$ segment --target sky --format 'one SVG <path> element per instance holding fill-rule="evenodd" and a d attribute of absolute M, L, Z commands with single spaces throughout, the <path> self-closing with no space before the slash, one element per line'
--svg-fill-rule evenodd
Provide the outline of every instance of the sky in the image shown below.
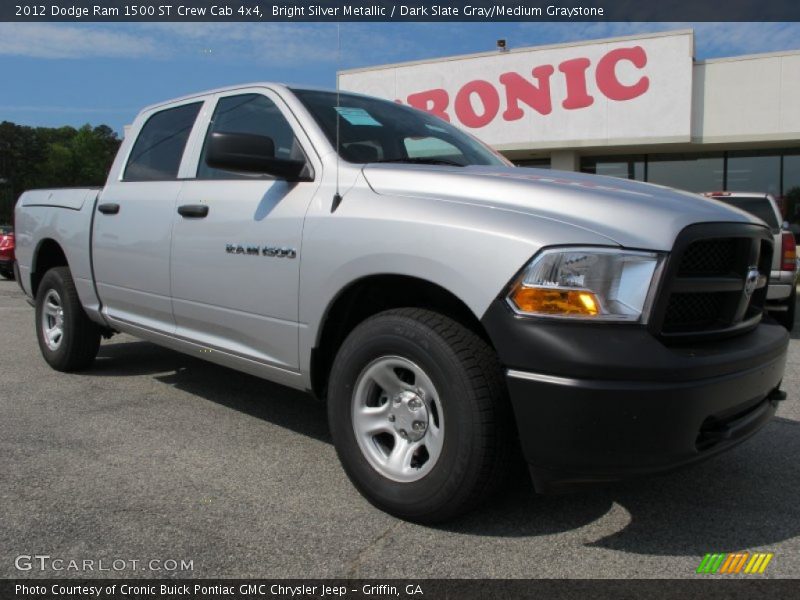
<path fill-rule="evenodd" d="M 274 81 L 334 88 L 336 70 L 494 50 L 497 38 L 505 38 L 513 48 L 688 28 L 695 29 L 695 58 L 704 59 L 800 48 L 800 23 L 572 23 L 342 23 L 338 38 L 342 49 L 337 51 L 337 24 L 323 23 L 14 23 L 0 23 L 0 119 L 33 126 L 92 125 L 106 124 L 119 132 L 148 104 L 217 87 L 256 81 Z"/>

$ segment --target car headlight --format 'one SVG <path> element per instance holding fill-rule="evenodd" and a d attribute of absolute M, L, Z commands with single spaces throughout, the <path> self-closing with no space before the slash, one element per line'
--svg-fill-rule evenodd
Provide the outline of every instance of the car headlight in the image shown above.
<path fill-rule="evenodd" d="M 514 285 L 508 296 L 508 302 L 516 312 L 524 315 L 602 321 L 646 322 L 652 295 L 664 255 L 652 252 L 630 251 L 612 248 L 564 247 L 543 250 L 534 257 Z"/>

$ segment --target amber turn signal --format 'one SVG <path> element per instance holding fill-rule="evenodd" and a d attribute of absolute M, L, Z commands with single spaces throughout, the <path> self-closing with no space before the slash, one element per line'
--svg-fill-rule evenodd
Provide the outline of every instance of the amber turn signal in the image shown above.
<path fill-rule="evenodd" d="M 520 311 L 535 314 L 560 315 L 577 315 L 594 316 L 600 312 L 598 300 L 593 293 L 585 290 L 574 290 L 552 289 L 537 287 L 526 287 L 519 284 L 510 297 Z"/>

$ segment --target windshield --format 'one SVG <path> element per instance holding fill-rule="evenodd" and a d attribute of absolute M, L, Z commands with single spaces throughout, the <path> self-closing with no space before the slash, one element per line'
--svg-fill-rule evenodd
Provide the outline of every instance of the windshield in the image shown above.
<path fill-rule="evenodd" d="M 471 165 L 510 166 L 510 163 L 481 142 L 438 118 L 418 110 L 388 101 L 357 95 L 341 93 L 337 104 L 337 94 L 333 92 L 292 89 L 294 93 L 309 111 L 332 145 L 336 147 L 336 128 L 338 115 L 340 141 L 339 153 L 342 159 L 354 163 L 387 162 L 402 162 L 464 166 Z"/>

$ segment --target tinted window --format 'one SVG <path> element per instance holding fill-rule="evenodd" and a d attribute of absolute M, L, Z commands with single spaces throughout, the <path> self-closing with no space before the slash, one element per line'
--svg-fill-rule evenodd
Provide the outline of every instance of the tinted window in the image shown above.
<path fill-rule="evenodd" d="M 132 149 L 123 177 L 127 181 L 155 181 L 176 179 L 185 146 L 202 103 L 198 102 L 158 112 L 151 116 L 142 129 Z"/>
<path fill-rule="evenodd" d="M 722 154 L 716 155 L 652 155 L 648 158 L 647 179 L 650 182 L 693 192 L 704 192 L 723 189 L 724 160 Z"/>
<path fill-rule="evenodd" d="M 779 154 L 769 155 L 746 155 L 734 153 L 729 153 L 727 167 L 727 179 L 726 190 L 735 191 L 771 193 L 777 196 L 780 192 L 780 162 L 781 158 Z"/>
<path fill-rule="evenodd" d="M 326 135 L 332 146 L 336 146 L 338 125 L 339 153 L 344 160 L 355 163 L 382 162 L 414 162 L 454 164 L 459 166 L 476 165 L 509 166 L 508 162 L 481 142 L 439 118 L 418 110 L 385 100 L 349 94 L 307 90 L 292 90 L 309 111 Z"/>
<path fill-rule="evenodd" d="M 800 155 L 790 155 L 788 154 L 783 157 L 783 185 L 782 189 L 784 194 L 788 193 L 792 188 L 800 187 Z"/>
<path fill-rule="evenodd" d="M 645 175 L 645 159 L 643 155 L 637 155 L 635 156 L 593 157 L 583 157 L 581 160 L 581 171 L 594 174 L 608 176 L 644 181 Z"/>
<path fill-rule="evenodd" d="M 271 138 L 274 144 L 275 158 L 290 159 L 306 159 L 295 137 L 291 126 L 277 107 L 270 99 L 260 94 L 246 94 L 222 98 L 218 102 L 206 136 L 206 145 L 210 136 L 214 132 L 239 133 L 255 134 Z M 197 178 L 208 179 L 222 179 L 263 177 L 262 175 L 237 173 L 209 167 L 205 160 L 207 146 L 204 147 L 197 173 Z"/>
<path fill-rule="evenodd" d="M 780 229 L 780 224 L 769 200 L 765 197 L 716 197 L 716 199 L 749 213 L 765 222 L 771 229 L 776 230 Z"/>

